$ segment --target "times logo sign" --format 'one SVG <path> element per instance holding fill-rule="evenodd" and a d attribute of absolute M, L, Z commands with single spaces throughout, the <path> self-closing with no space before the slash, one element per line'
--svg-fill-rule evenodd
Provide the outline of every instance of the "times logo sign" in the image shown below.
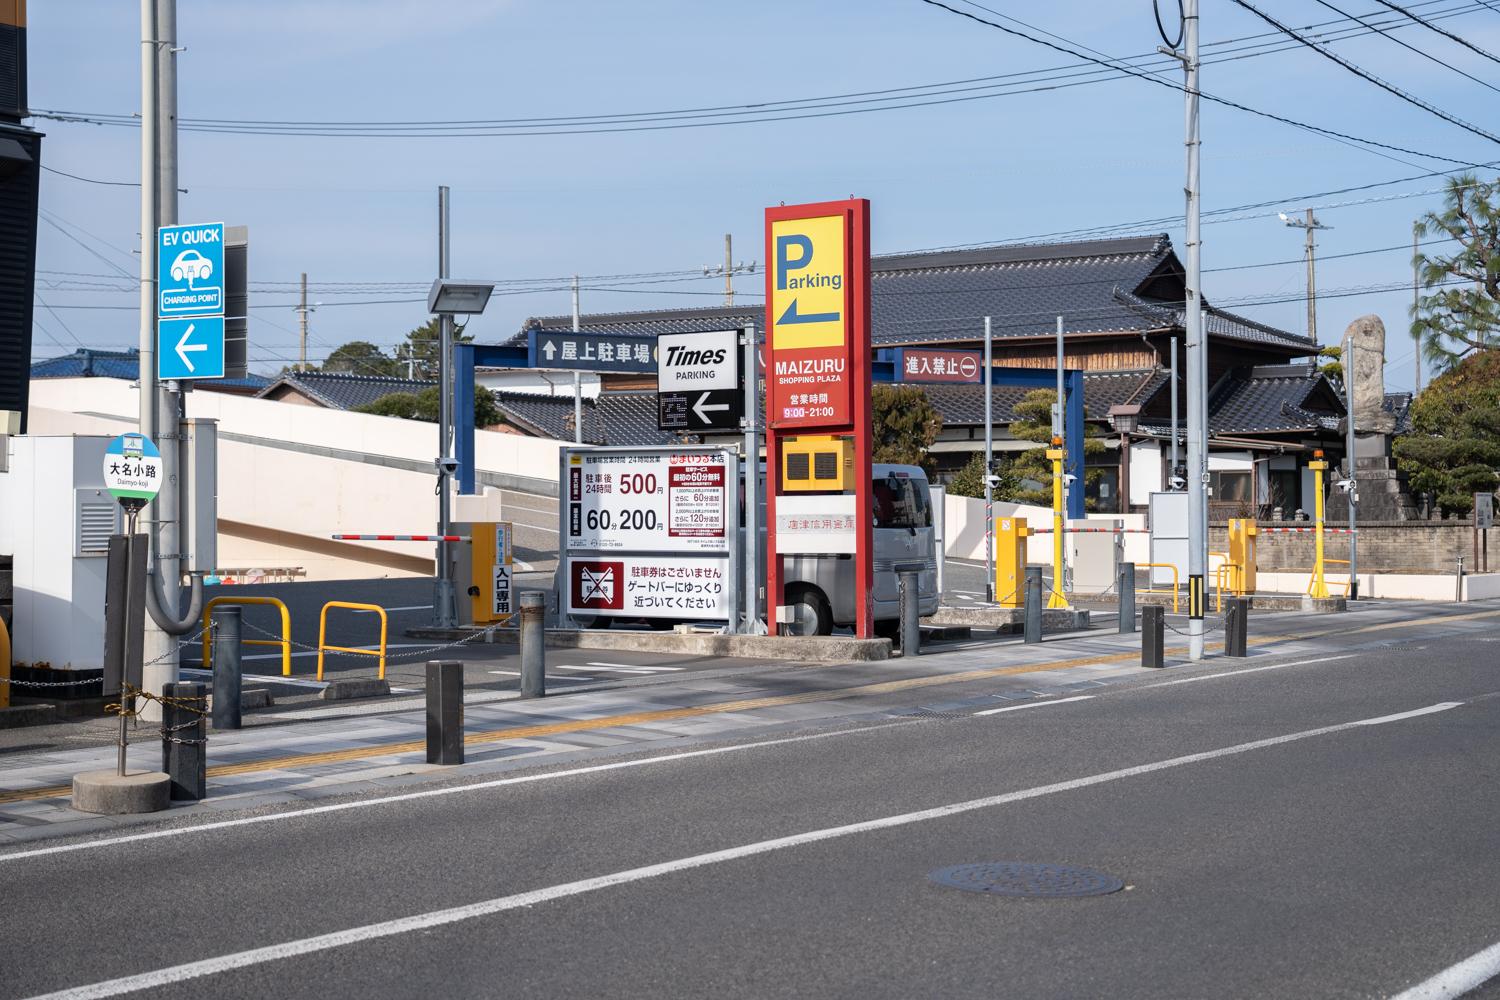
<path fill-rule="evenodd" d="M 658 392 L 689 392 L 694 390 L 735 389 L 739 387 L 738 331 L 730 330 L 703 333 L 662 335 L 658 339 Z"/>

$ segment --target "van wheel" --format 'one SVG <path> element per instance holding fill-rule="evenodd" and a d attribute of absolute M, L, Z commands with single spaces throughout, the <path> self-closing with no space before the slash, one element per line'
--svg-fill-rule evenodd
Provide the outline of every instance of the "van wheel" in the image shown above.
<path fill-rule="evenodd" d="M 787 602 L 792 611 L 793 622 L 785 626 L 787 636 L 826 636 L 831 635 L 833 625 L 831 611 L 827 602 L 818 590 L 808 587 L 800 587 L 788 591 Z"/>

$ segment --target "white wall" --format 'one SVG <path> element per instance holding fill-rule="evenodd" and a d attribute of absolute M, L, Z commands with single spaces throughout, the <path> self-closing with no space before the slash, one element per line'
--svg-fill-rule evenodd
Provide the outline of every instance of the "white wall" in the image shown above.
<path fill-rule="evenodd" d="M 1455 574 L 1398 574 L 1359 573 L 1361 598 L 1399 600 L 1454 601 L 1456 593 Z M 1307 592 L 1311 573 L 1284 573 L 1260 571 L 1257 575 L 1257 584 L 1261 592 L 1302 594 Z M 1463 590 L 1463 601 L 1493 600 L 1500 597 L 1500 574 L 1465 575 Z M 1343 596 L 1347 574 L 1327 573 L 1327 578 L 1332 596 Z"/>
<path fill-rule="evenodd" d="M 188 415 L 219 420 L 219 519 L 229 523 L 220 535 L 217 568 L 303 568 L 309 579 L 357 578 L 431 573 L 432 544 L 407 542 L 331 542 L 331 533 L 429 533 L 435 530 L 437 507 L 433 474 L 228 439 L 232 434 L 412 461 L 428 468 L 438 449 L 436 426 L 426 423 L 200 391 L 188 395 Z M 117 434 L 135 426 L 138 391 L 122 379 L 38 379 L 32 382 L 31 430 L 36 434 Z M 476 431 L 477 469 L 556 483 L 560 442 L 504 433 Z M 427 559 L 427 567 L 387 565 L 367 559 L 371 550 Z M 250 537 L 235 530 L 234 524 L 250 525 L 275 537 Z"/>
<path fill-rule="evenodd" d="M 103 662 L 104 604 L 107 559 L 102 555 L 75 558 L 75 488 L 103 488 L 101 463 L 109 438 L 44 437 L 30 434 L 7 439 L 9 471 L 0 473 L 0 551 L 14 556 L 13 659 L 23 663 L 46 662 L 57 668 L 99 669 Z"/>
<path fill-rule="evenodd" d="M 945 498 L 945 509 L 947 538 L 946 553 L 950 557 L 980 561 L 985 560 L 985 505 L 983 500 L 949 494 Z M 1051 528 L 1052 512 L 1050 508 L 997 501 L 993 505 L 994 517 L 1025 517 L 1029 528 Z M 1123 521 L 1126 529 L 1145 529 L 1146 515 L 1090 514 L 1085 519 L 1068 521 L 1069 526 L 1084 526 L 1096 521 L 1104 522 Z M 1050 534 L 1032 535 L 1028 540 L 1027 562 L 1051 564 L 1052 559 L 1052 542 Z M 1133 533 L 1125 535 L 1125 557 L 1128 561 L 1147 562 L 1149 546 L 1146 534 Z"/>
<path fill-rule="evenodd" d="M 542 395 L 557 395 L 571 398 L 573 393 L 573 380 L 570 372 L 542 372 L 531 370 L 480 370 L 475 372 L 475 381 L 478 386 L 492 390 L 527 392 Z M 596 398 L 601 390 L 602 380 L 597 374 L 580 373 L 581 393 L 584 398 Z"/>

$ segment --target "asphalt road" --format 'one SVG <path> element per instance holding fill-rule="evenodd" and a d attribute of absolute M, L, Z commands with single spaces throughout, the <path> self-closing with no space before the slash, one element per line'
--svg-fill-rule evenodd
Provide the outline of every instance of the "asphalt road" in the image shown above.
<path fill-rule="evenodd" d="M 83 996 L 372 998 L 421 996 L 632 997 L 1359 997 L 1395 995 L 1500 940 L 1494 885 L 1500 876 L 1500 792 L 1492 773 L 1500 744 L 1500 618 L 1441 624 L 1326 639 L 1327 650 L 1278 667 L 1221 660 L 1099 689 L 1097 694 L 919 720 L 898 715 L 909 694 L 873 698 L 868 722 L 843 729 L 776 730 L 704 755 L 691 745 L 636 766 L 613 756 L 571 765 L 571 773 L 517 771 L 476 783 L 417 786 L 441 795 L 356 801 L 340 811 L 222 815 L 222 827 L 125 843 L 106 835 L 65 853 L 0 856 L 0 888 L 8 908 L 0 997 L 25 997 L 98 984 Z M 1007 898 L 937 887 L 928 875 L 943 866 L 992 861 L 1077 865 L 1119 876 L 1123 891 L 1082 899 Z"/>

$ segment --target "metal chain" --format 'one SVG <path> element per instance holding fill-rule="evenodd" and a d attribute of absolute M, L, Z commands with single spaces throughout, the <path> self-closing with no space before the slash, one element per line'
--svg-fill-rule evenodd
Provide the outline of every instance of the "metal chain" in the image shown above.
<path fill-rule="evenodd" d="M 429 646 L 406 649 L 396 654 L 388 654 L 386 658 L 387 662 L 400 662 L 430 653 L 465 645 L 489 634 L 500 626 L 477 629 L 470 634 L 452 642 Z M 283 640 L 281 635 L 242 621 L 242 627 L 279 642 Z M 292 647 L 311 652 L 317 652 L 319 647 L 292 640 L 287 640 Z M 324 655 L 362 655 L 334 650 L 326 650 Z"/>
<path fill-rule="evenodd" d="M 82 686 L 103 683 L 103 675 L 94 677 L 76 680 L 60 681 L 37 681 L 23 680 L 12 677 L 0 676 L 0 684 L 8 684 L 14 687 L 45 688 L 57 688 Z M 143 666 L 152 665 L 167 659 L 174 655 L 178 651 L 170 649 L 160 656 L 144 662 Z M 191 643 L 202 636 L 203 629 L 193 636 L 180 642 Z"/>

